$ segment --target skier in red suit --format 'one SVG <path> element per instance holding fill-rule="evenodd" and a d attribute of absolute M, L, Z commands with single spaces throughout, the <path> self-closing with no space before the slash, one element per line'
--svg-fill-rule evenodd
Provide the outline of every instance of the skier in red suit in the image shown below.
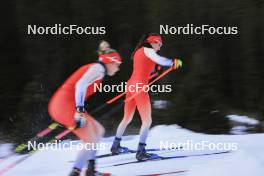
<path fill-rule="evenodd" d="M 182 66 L 181 60 L 177 59 L 172 60 L 161 56 L 156 53 L 161 49 L 162 43 L 162 39 L 160 35 L 153 33 L 143 36 L 134 51 L 132 55 L 133 61 L 133 71 L 131 76 L 128 81 L 127 86 L 131 86 L 135 87 L 139 83 L 142 85 L 148 85 L 149 78 L 151 73 L 154 69 L 157 64 L 163 66 L 173 66 L 175 69 Z M 124 116 L 117 129 L 116 136 L 111 148 L 111 152 L 114 154 L 118 154 L 124 152 L 129 149 L 125 147 L 121 147 L 120 144 L 121 138 L 127 126 L 131 121 L 135 111 L 137 107 L 141 118 L 142 125 L 141 126 L 139 143 L 136 156 L 137 160 L 144 160 L 148 159 L 153 156 L 151 153 L 147 153 L 145 150 L 147 135 L 152 122 L 151 111 L 151 105 L 149 96 L 148 92 L 141 91 L 137 96 L 135 96 L 132 100 L 125 103 L 124 112 Z M 138 91 L 129 91 L 129 88 L 126 94 L 127 99 Z"/>
<path fill-rule="evenodd" d="M 102 125 L 91 116 L 87 113 L 84 107 L 84 103 L 94 92 L 94 84 L 101 82 L 105 75 L 113 76 L 117 72 L 122 61 L 120 56 L 115 50 L 111 49 L 109 43 L 105 41 L 102 41 L 99 46 L 100 53 L 98 62 L 85 65 L 82 66 L 69 77 L 59 88 L 52 97 L 49 103 L 48 108 L 49 113 L 53 119 L 68 128 L 77 128 L 72 132 L 75 134 L 85 143 L 94 144 L 98 143 L 100 138 L 104 135 L 104 129 Z M 88 161 L 88 168 L 86 171 L 86 176 L 100 175 L 100 173 L 95 171 L 95 164 L 96 150 L 88 150 L 84 148 L 84 149 L 80 151 L 74 164 L 74 168 L 70 174 L 70 176 L 79 176 L 83 167 L 84 167 Z"/>

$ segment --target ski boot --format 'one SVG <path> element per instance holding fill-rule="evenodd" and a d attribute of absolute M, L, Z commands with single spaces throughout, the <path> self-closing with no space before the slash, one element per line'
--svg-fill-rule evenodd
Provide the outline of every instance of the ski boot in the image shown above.
<path fill-rule="evenodd" d="M 112 154 L 115 155 L 122 153 L 128 152 L 130 150 L 126 147 L 121 147 L 120 144 L 121 138 L 115 137 L 114 141 L 112 145 L 111 150 Z"/>
<path fill-rule="evenodd" d="M 75 166 L 69 176 L 80 176 L 81 172 L 82 171 L 78 168 L 75 168 Z"/>
<path fill-rule="evenodd" d="M 153 153 L 147 153 L 145 149 L 146 144 L 144 143 L 139 143 L 136 155 L 136 159 L 139 161 L 143 161 L 156 158 L 157 156 L 158 158 L 158 155 Z"/>
<path fill-rule="evenodd" d="M 85 176 L 107 176 L 112 174 L 110 174 L 102 173 L 95 170 L 95 160 L 89 160 L 88 165 Z"/>

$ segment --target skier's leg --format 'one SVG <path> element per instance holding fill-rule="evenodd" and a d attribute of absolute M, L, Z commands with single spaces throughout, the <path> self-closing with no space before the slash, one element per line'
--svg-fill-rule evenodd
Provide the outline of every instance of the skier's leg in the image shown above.
<path fill-rule="evenodd" d="M 77 129 L 73 131 L 81 140 L 87 143 L 91 143 L 99 141 L 98 140 L 98 134 L 103 135 L 104 131 L 104 129 L 103 127 L 98 125 L 98 121 L 97 123 L 90 115 L 86 113 L 85 116 L 87 122 L 86 126 Z"/>
<path fill-rule="evenodd" d="M 96 147 L 96 144 L 99 140 L 99 138 L 97 134 L 97 129 L 98 125 L 92 117 L 87 114 L 86 117 L 87 121 L 87 125 L 85 127 L 74 130 L 74 132 L 83 142 L 83 148 L 79 153 L 75 162 L 74 167 L 82 169 L 86 164 L 87 160 L 90 160 L 95 158 L 96 151 L 94 150 L 85 148 L 85 146 L 90 146 L 95 145 Z M 103 127 L 99 127 L 102 128 L 100 131 L 104 131 Z M 99 132 L 99 129 L 98 130 Z M 87 144 L 89 145 L 86 145 Z"/>
<path fill-rule="evenodd" d="M 92 118 L 93 122 L 92 120 L 93 126 L 96 128 L 94 128 L 96 136 L 97 139 L 100 140 L 101 136 L 102 138 L 105 132 L 105 129 L 104 128 L 97 120 L 93 119 Z"/>
<path fill-rule="evenodd" d="M 94 148 L 84 148 L 80 151 L 74 164 L 74 169 L 78 169 L 81 170 L 87 163 L 87 161 L 89 161 L 89 165 L 87 166 L 92 166 L 92 170 L 89 171 L 94 172 L 94 166 L 96 155 L 96 147 L 100 145 L 97 145 L 97 144 L 104 133 L 104 129 L 102 125 L 90 116 L 87 114 L 86 113 L 87 124 L 85 127 L 75 130 L 74 132 L 77 136 L 83 140 L 84 144 L 90 144 L 86 146 L 94 146 L 95 150 L 92 149 Z"/>
<path fill-rule="evenodd" d="M 156 155 L 154 154 L 148 153 L 145 151 L 146 141 L 148 135 L 149 129 L 151 125 L 152 121 L 151 112 L 151 105 L 148 93 L 144 92 L 142 92 L 135 98 L 136 104 L 141 118 L 142 124 L 140 131 L 140 138 L 136 156 L 137 160 L 146 160 L 154 156 Z"/>
<path fill-rule="evenodd" d="M 136 107 L 135 101 L 133 100 L 130 101 L 126 103 L 125 104 L 124 111 L 124 115 L 122 120 L 119 125 L 117 129 L 116 137 L 119 138 L 121 138 L 127 126 L 132 120 Z"/>
<path fill-rule="evenodd" d="M 79 176 L 82 169 L 87 165 L 87 161 L 93 160 L 93 162 L 96 154 L 97 153 L 93 150 L 89 150 L 85 148 L 82 148 L 81 152 L 80 150 L 75 161 L 73 169 L 70 175 L 71 176 Z"/>
<path fill-rule="evenodd" d="M 74 168 L 77 168 L 81 170 L 85 165 L 86 167 L 87 161 L 87 160 L 94 158 L 94 152 L 91 150 L 86 150 L 84 147 L 78 154 L 74 164 Z"/>
<path fill-rule="evenodd" d="M 140 138 L 139 142 L 142 143 L 146 143 L 147 136 L 152 122 L 151 111 L 151 106 L 150 99 L 148 93 L 144 92 L 143 92 L 136 96 L 135 99 L 137 107 L 138 110 L 141 118 L 142 123 L 140 131 Z"/>
<path fill-rule="evenodd" d="M 132 101 L 125 103 L 124 112 L 124 116 L 117 129 L 117 131 L 116 136 L 114 140 L 111 148 L 111 152 L 114 154 L 116 154 L 127 151 L 128 149 L 128 148 L 120 146 L 121 138 L 127 126 L 131 121 L 133 117 L 135 110 L 136 106 L 134 100 L 130 100 Z"/>
<path fill-rule="evenodd" d="M 103 137 L 105 131 L 103 126 L 97 121 L 95 119 L 91 119 L 93 120 L 89 123 L 93 123 L 92 124 L 94 128 L 95 136 L 95 142 L 94 140 L 95 147 L 96 147 L 100 146 L 96 144 L 98 144 L 101 137 Z M 92 157 L 88 158 L 88 164 L 86 172 L 86 176 L 93 176 L 99 173 L 99 171 L 98 173 L 95 169 L 96 150 L 92 150 L 93 152 L 93 153 Z"/>
<path fill-rule="evenodd" d="M 76 110 L 75 108 L 74 97 L 69 91 L 62 88 L 56 91 L 56 92 L 52 97 L 48 105 L 48 109 L 49 113 L 53 120 L 67 127 L 71 127 L 74 126 L 75 122 L 74 119 L 74 115 Z"/>

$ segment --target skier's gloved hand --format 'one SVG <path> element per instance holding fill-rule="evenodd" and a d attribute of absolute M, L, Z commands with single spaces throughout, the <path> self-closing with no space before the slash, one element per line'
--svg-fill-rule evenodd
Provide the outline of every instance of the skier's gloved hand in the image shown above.
<path fill-rule="evenodd" d="M 178 68 L 182 67 L 183 63 L 180 59 L 175 58 L 173 61 L 173 65 L 172 66 L 174 70 L 178 69 Z"/>
<path fill-rule="evenodd" d="M 80 128 L 84 127 L 87 123 L 87 121 L 85 117 L 85 115 L 86 111 L 85 111 L 84 107 L 77 107 L 76 110 L 74 117 L 76 123 L 75 128 Z"/>
<path fill-rule="evenodd" d="M 75 119 L 75 124 L 76 122 L 75 128 L 80 128 L 84 127 L 87 123 L 87 121 L 85 117 L 84 118 L 84 114 L 76 112 L 74 117 Z"/>

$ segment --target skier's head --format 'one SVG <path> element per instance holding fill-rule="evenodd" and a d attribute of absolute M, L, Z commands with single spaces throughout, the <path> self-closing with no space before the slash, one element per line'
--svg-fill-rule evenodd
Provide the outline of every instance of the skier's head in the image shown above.
<path fill-rule="evenodd" d="M 160 35 L 153 34 L 155 35 L 149 35 L 146 39 L 146 40 L 152 47 L 156 52 L 159 51 L 162 45 L 162 39 Z"/>
<path fill-rule="evenodd" d="M 143 34 L 143 35 L 140 39 L 137 45 L 132 54 L 132 59 L 134 55 L 136 51 L 136 50 L 142 47 L 153 48 L 156 52 L 159 51 L 162 45 L 162 40 L 161 36 L 157 33 L 146 33 L 148 34 Z"/>
<path fill-rule="evenodd" d="M 104 40 L 100 40 L 102 41 L 99 41 L 98 48 L 97 53 L 98 51 L 99 56 L 100 55 L 107 51 L 111 49 L 110 47 L 110 43 Z"/>
<path fill-rule="evenodd" d="M 119 67 L 122 62 L 121 56 L 119 54 L 116 50 L 110 49 L 109 50 L 102 52 L 104 53 L 99 56 L 99 61 L 105 64 L 107 73 L 107 75 L 111 76 L 115 75 L 116 72 L 119 71 Z"/>

